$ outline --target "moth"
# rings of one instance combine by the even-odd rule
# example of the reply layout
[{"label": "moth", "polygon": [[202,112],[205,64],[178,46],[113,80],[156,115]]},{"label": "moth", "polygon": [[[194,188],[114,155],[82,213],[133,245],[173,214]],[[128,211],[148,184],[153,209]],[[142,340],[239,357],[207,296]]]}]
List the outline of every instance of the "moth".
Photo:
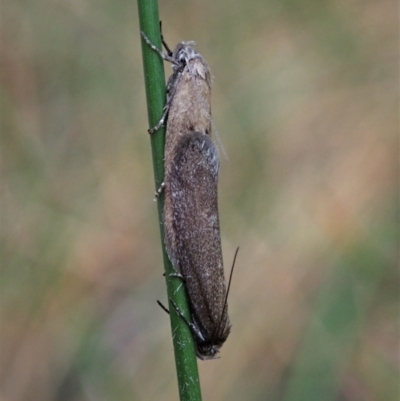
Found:
[{"label": "moth", "polygon": [[153,132],[166,122],[165,165],[165,173],[163,185],[164,197],[164,207],[163,220],[165,232],[165,243],[168,255],[175,269],[181,276],[187,292],[191,315],[191,321],[187,321],[173,302],[174,306],[190,327],[195,341],[197,356],[201,359],[214,359],[230,333],[231,327],[228,315],[227,295],[228,291],[225,282],[221,243],[217,193],[218,179],[220,164],[218,150],[211,137],[211,72],[204,58],[193,49],[193,42],[180,42],[172,52],[163,41],[169,54],[164,54],[156,48],[142,32],[142,36],[149,46],[164,59],[172,63],[173,72],[167,83],[167,100],[163,116],[158,124],[149,132]]}]

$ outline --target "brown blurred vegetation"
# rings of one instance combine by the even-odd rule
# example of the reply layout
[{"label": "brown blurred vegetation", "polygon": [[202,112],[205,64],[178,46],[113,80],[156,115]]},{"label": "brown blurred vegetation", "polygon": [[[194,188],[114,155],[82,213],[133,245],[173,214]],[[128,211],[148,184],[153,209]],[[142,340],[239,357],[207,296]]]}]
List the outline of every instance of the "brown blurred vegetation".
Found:
[{"label": "brown blurred vegetation", "polygon": [[[278,0],[241,2],[159,0],[165,38],[172,45],[182,40],[194,40],[213,71],[213,113],[215,125],[228,157],[221,156],[220,209],[225,265],[228,270],[236,245],[241,245],[229,301],[233,330],[217,361],[199,362],[204,400],[398,400],[399,345],[397,248],[398,244],[398,1]],[[166,298],[161,257],[149,140],[136,3],[123,1],[3,1],[1,9],[1,143],[2,177],[1,200],[1,351],[0,396],[3,401],[158,400],[177,400],[177,387],[168,319],[154,301]]]}]

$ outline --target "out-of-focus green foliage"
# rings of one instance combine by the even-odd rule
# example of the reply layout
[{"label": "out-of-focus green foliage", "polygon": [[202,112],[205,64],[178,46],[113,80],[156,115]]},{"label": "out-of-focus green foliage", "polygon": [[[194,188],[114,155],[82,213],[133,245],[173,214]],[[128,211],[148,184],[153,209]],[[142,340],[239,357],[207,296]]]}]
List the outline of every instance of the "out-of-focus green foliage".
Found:
[{"label": "out-of-focus green foliage", "polygon": [[[204,400],[398,400],[398,273],[397,268],[398,214],[398,3],[393,0],[360,2],[308,1],[198,2],[159,2],[165,40],[173,47],[180,40],[196,40],[198,51],[206,58],[214,74],[212,102],[216,141],[221,142],[220,213],[225,264],[228,271],[237,244],[241,246],[229,299],[232,332],[217,361],[198,362]],[[178,399],[168,318],[154,300],[167,300],[162,272],[156,205],[152,201],[154,189],[136,3],[120,1],[27,2],[5,0],[1,14],[1,154],[2,176],[1,207],[1,352],[0,397],[8,401]]]}]

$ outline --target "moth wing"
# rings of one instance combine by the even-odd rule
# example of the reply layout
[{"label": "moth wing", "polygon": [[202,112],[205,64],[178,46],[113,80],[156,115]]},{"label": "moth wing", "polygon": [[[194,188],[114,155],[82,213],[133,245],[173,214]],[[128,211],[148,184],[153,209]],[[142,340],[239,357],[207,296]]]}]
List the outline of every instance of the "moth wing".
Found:
[{"label": "moth wing", "polygon": [[219,167],[219,158],[218,151],[210,136],[197,132],[191,132],[183,135],[178,144],[172,165],[169,181],[169,193],[171,205],[173,230],[175,243],[172,251],[178,269],[183,275],[194,317],[207,333],[212,336],[212,330],[220,322],[225,296],[225,282],[223,268],[218,211],[217,190]]}]

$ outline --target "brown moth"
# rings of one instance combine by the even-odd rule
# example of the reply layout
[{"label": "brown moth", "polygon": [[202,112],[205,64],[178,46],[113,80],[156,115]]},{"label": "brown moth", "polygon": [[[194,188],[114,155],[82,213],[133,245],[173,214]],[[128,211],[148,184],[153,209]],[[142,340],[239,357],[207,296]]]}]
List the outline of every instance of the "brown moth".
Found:
[{"label": "brown moth", "polygon": [[[231,327],[228,315],[227,296],[221,247],[217,194],[219,167],[219,156],[217,148],[211,138],[211,72],[204,58],[192,48],[193,42],[180,42],[172,52],[164,45],[170,53],[166,55],[153,46],[142,32],[143,39],[164,59],[172,63],[173,73],[169,79],[167,89],[167,101],[161,122],[149,132],[154,132],[166,121],[165,172],[163,187],[165,197],[164,215],[165,242],[168,255],[175,269],[182,277],[188,296],[192,322],[185,320],[191,329],[196,345],[197,356],[202,359],[213,359],[229,335]],[[173,304],[179,314],[184,317],[177,307]]]}]

